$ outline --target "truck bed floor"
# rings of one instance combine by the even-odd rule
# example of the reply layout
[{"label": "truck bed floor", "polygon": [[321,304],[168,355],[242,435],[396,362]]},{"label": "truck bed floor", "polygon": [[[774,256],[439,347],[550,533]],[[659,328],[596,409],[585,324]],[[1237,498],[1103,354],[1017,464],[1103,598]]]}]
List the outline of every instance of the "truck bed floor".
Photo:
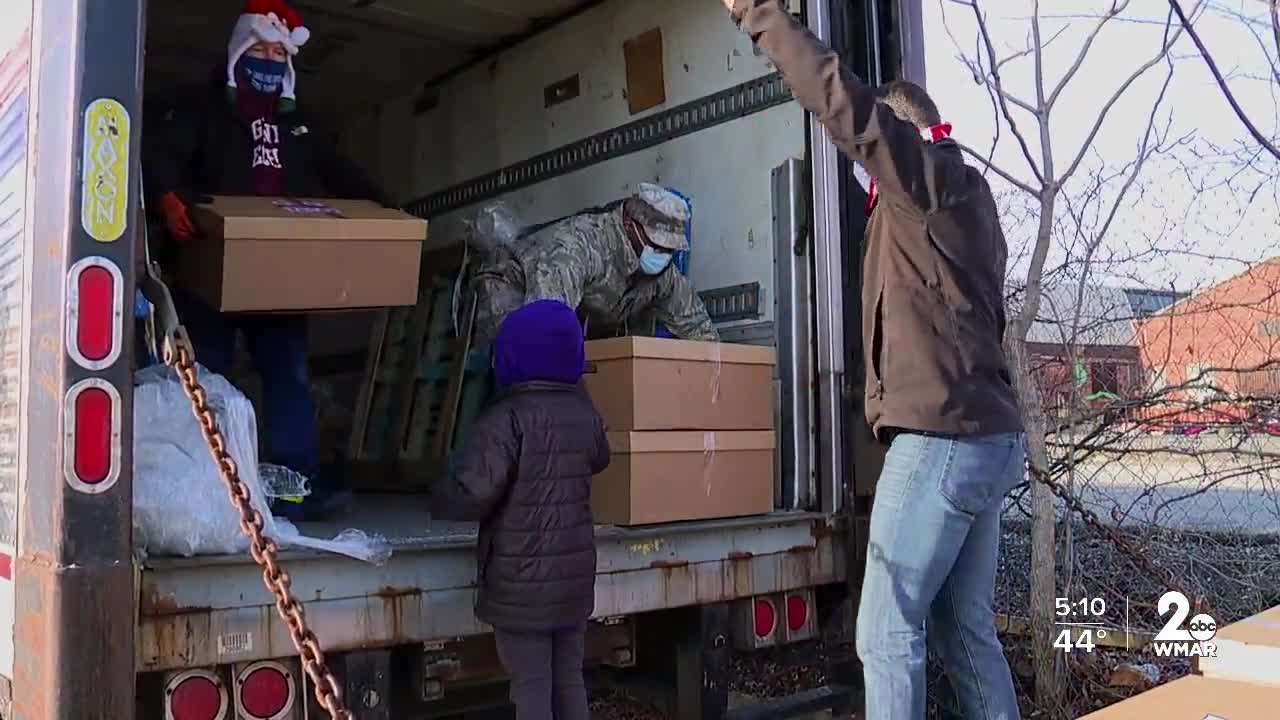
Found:
[{"label": "truck bed floor", "polygon": [[[299,524],[298,528],[305,535],[329,540],[346,529],[358,529],[370,535],[384,538],[392,545],[393,555],[474,545],[477,534],[477,524],[442,520],[431,516],[420,497],[410,494],[360,493],[341,515],[325,522]],[[766,515],[716,520],[696,521],[637,527],[598,526],[596,534],[600,540],[632,538],[639,540],[649,536],[678,534],[682,531],[705,531],[710,528],[737,529],[821,518],[821,514],[779,511]],[[242,555],[198,556],[189,558],[152,556],[145,564],[152,569],[213,565],[252,563],[247,553]],[[299,551],[285,548],[282,556],[314,556],[321,553],[307,550]]]}]

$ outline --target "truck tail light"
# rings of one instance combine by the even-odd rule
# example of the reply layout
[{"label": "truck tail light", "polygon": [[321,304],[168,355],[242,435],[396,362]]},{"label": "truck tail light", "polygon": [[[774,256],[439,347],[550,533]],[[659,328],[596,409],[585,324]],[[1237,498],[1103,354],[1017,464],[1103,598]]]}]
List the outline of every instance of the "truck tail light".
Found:
[{"label": "truck tail light", "polygon": [[786,620],[788,628],[793,633],[802,630],[806,625],[808,621],[809,611],[808,603],[804,597],[799,595],[792,595],[787,598],[786,603]]},{"label": "truck tail light", "polygon": [[114,485],[119,476],[121,461],[121,397],[113,385],[99,378],[90,378],[75,384],[68,390],[65,401],[63,420],[65,437],[64,456],[64,472],[67,482],[78,491],[94,494],[105,492]]},{"label": "truck tail light", "polygon": [[225,720],[228,706],[227,694],[221,679],[214,673],[201,670],[192,670],[173,676],[167,684],[165,695],[165,720]]},{"label": "truck tail light", "polygon": [[76,363],[85,369],[95,371],[102,370],[114,364],[121,355],[124,317],[124,279],[118,267],[108,259],[100,257],[87,257],[74,264],[69,270],[67,286],[67,331],[66,344],[68,353]]},{"label": "truck tail light", "polygon": [[292,710],[296,695],[294,679],[288,668],[277,662],[266,661],[252,664],[245,667],[238,673],[236,684],[236,703],[238,716],[253,720],[281,720]]},{"label": "truck tail light", "polygon": [[777,611],[772,601],[766,598],[757,598],[754,602],[754,630],[757,638],[766,638],[773,634],[777,626]]}]

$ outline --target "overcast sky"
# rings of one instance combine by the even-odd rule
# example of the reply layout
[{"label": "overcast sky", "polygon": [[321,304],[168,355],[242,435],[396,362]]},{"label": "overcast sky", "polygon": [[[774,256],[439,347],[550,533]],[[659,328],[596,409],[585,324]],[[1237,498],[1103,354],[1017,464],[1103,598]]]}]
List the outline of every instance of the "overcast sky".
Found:
[{"label": "overcast sky", "polygon": [[[1240,272],[1243,263],[1280,254],[1280,221],[1274,181],[1250,201],[1242,192],[1195,193],[1193,183],[1214,173],[1184,148],[1178,154],[1201,178],[1180,175],[1172,158],[1149,166],[1146,182],[1131,194],[1135,206],[1124,210],[1107,236],[1102,255],[1109,258],[1142,254],[1141,261],[1121,263],[1110,259],[1094,263],[1100,273],[1153,286],[1187,288]],[[1104,103],[1132,72],[1155,55],[1160,45],[1168,3],[1163,0],[1133,0],[1126,21],[1113,22],[1098,36],[1080,69],[1053,109],[1050,129],[1059,174],[1074,157]],[[928,87],[960,141],[985,153],[991,150],[997,120],[990,99],[957,57],[959,44],[970,58],[974,57],[977,28],[971,8],[948,0],[924,0]],[[1212,0],[1220,7],[1253,16],[1266,49],[1243,22],[1214,11],[1199,18],[1195,25],[1249,115],[1269,137],[1277,137],[1277,88],[1270,78],[1269,60],[1276,51],[1267,20],[1266,0]],[[1175,45],[1175,73],[1165,99],[1161,120],[1171,122],[1171,137],[1195,132],[1200,139],[1224,146],[1246,140],[1246,131],[1230,109],[1186,34]],[[1134,159],[1156,96],[1168,70],[1158,64],[1135,83],[1111,112],[1094,144],[1098,157],[1090,157],[1085,165],[1107,163],[1118,169]],[[1078,53],[1096,20],[1090,17],[1111,4],[1108,0],[1047,0],[1041,3],[1044,39],[1062,32],[1048,47],[1044,58],[1046,93],[1057,83]],[[1028,1],[999,0],[983,3],[999,57],[1029,47]],[[1006,128],[995,147],[995,162],[1022,180],[1034,178],[1015,140]],[[1010,93],[1034,101],[1033,64],[1029,57],[1007,65],[1003,71]],[[1039,133],[1031,116],[1015,108],[1014,115],[1039,161]],[[1016,246],[1033,228],[1010,219],[1010,244]],[[1246,172],[1239,187],[1256,187],[1261,176]],[[1267,164],[1273,180],[1280,172],[1274,159]],[[1010,186],[991,176],[998,190]],[[1188,12],[1195,0],[1181,0]]]}]

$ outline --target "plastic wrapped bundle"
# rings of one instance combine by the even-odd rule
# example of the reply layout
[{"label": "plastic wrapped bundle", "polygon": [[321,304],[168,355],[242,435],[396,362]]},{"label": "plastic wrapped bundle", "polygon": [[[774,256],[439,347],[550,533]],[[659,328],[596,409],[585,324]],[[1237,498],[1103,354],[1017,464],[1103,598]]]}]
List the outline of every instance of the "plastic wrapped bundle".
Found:
[{"label": "plastic wrapped bundle", "polygon": [[487,253],[492,252],[498,248],[510,246],[520,236],[523,225],[515,213],[506,203],[499,201],[482,206],[476,213],[473,219],[467,221],[469,244],[481,252]]},{"label": "plastic wrapped bundle", "polygon": [[[148,554],[185,556],[240,553],[248,550],[249,542],[240,529],[239,516],[232,504],[189,401],[174,371],[164,366],[153,366],[136,373],[134,403],[134,521],[136,541]],[[250,401],[224,378],[199,367],[199,378],[208,393],[208,402],[243,481],[250,492],[252,506],[264,516],[267,534],[274,535],[274,526],[258,471],[257,429],[254,411]]]},{"label": "plastic wrapped bundle", "polygon": [[[148,555],[183,556],[234,554],[247,552],[250,542],[241,530],[239,513],[235,509],[175,371],[163,366],[152,366],[136,374],[134,401],[134,524],[136,545]],[[268,496],[293,497],[307,492],[305,479],[282,468],[267,465],[272,480],[270,493],[261,476],[258,455],[256,419],[251,402],[224,378],[199,367],[199,377],[228,449],[250,494],[252,507],[264,517],[264,532],[282,545],[336,553],[377,564],[385,563],[392,551],[385,538],[347,529],[330,541],[304,536],[291,523],[271,517]]]}]

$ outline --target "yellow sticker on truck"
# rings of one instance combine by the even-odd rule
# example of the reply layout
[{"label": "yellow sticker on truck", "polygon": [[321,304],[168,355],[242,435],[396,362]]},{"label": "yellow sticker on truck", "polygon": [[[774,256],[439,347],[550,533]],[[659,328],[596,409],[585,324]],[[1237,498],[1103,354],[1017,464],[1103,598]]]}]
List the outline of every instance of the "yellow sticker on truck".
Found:
[{"label": "yellow sticker on truck", "polygon": [[109,98],[100,98],[89,104],[85,111],[84,124],[82,185],[82,225],[87,234],[99,242],[114,242],[122,236],[128,223],[129,169],[129,148],[131,133],[131,121],[128,111],[119,101]]}]

